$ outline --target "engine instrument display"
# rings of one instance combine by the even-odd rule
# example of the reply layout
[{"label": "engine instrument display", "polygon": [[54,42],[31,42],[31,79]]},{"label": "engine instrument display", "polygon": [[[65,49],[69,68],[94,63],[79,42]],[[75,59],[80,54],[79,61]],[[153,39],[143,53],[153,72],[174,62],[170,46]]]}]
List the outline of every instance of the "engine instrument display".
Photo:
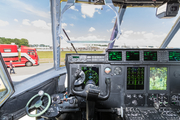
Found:
[{"label": "engine instrument display", "polygon": [[166,90],[167,88],[167,67],[150,67],[150,75],[149,86],[149,90]]},{"label": "engine instrument display", "polygon": [[178,51],[169,51],[169,61],[180,61],[180,52]]},{"label": "engine instrument display", "polygon": [[110,61],[122,61],[122,52],[118,51],[110,51],[112,52],[108,52],[109,60]]},{"label": "engine instrument display", "polygon": [[127,67],[127,90],[144,90],[144,67]]},{"label": "engine instrument display", "polygon": [[157,61],[157,51],[144,51],[144,61]]},{"label": "engine instrument display", "polygon": [[129,61],[138,61],[139,59],[139,51],[126,51],[126,60]]},{"label": "engine instrument display", "polygon": [[85,78],[84,85],[86,85],[87,81],[92,80],[93,80],[97,87],[99,84],[99,68],[97,67],[82,67],[82,70],[85,74]]}]

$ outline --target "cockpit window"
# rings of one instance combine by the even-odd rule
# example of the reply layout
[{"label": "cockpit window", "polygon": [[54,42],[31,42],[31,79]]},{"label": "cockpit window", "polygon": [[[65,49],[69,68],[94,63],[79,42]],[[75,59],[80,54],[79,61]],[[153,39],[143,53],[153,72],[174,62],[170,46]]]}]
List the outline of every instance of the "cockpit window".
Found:
[{"label": "cockpit window", "polygon": [[7,93],[7,89],[5,85],[2,80],[1,75],[0,77],[0,98],[1,98]]},{"label": "cockpit window", "polygon": [[[180,46],[178,43],[179,43],[180,34],[180,30],[179,30],[172,39],[168,46],[169,48],[173,48],[171,47],[175,48],[179,48]],[[180,15],[179,14],[179,16],[180,16]]]},{"label": "cockpit window", "polygon": [[[152,7],[144,8],[141,7],[139,8],[132,7],[134,8],[127,7],[123,17],[123,20],[121,24],[121,35],[118,40],[115,41],[114,48],[159,48],[159,47],[171,29],[177,19],[180,15],[180,11],[176,17],[169,19],[161,19],[157,18],[155,14],[157,9]],[[62,28],[66,31],[71,41],[75,40],[90,41],[96,40],[97,41],[110,40],[116,18],[114,11],[110,9],[106,6],[99,6],[85,5],[77,3],[63,14],[62,24]],[[108,43],[93,43],[93,42],[89,44],[81,42],[83,43],[74,44],[75,48],[79,51],[84,51],[89,48],[92,50],[98,51],[100,49],[107,48]],[[66,42],[68,40],[66,36],[62,30],[63,38],[61,41],[61,50],[64,51],[68,50],[69,51],[74,51],[72,45]],[[172,44],[167,47],[177,47],[176,41]],[[173,37],[172,41],[178,40],[179,37]],[[62,9],[65,5],[65,3],[62,3]],[[176,36],[179,36],[180,34],[177,33]]]},{"label": "cockpit window", "polygon": [[[27,1],[22,0],[14,1],[7,1],[1,0],[0,3],[0,34],[1,32],[0,39],[0,52],[1,52],[9,73],[13,81],[14,82],[20,82],[25,79],[49,69],[53,68],[53,53],[51,25],[51,21],[50,2],[49,0],[45,0],[35,1],[37,0]],[[10,61],[12,61],[14,72],[10,72]],[[6,16],[9,15],[9,18]]]},{"label": "cockpit window", "polygon": [[[82,4],[76,3],[76,4],[66,11],[63,15],[62,24],[62,28],[65,30],[69,37],[71,41],[85,41],[83,42],[74,44],[75,48],[79,51],[91,51],[91,50],[95,51],[99,51],[99,49],[102,49],[107,48],[108,43],[94,43],[97,41],[108,41],[110,40],[111,30],[112,29],[114,25],[115,13],[108,6],[102,5],[92,5]],[[69,41],[68,40],[66,36],[62,30],[63,39],[61,41],[61,48],[65,50],[73,51],[73,49],[70,44],[65,41]],[[62,2],[61,4],[63,9],[66,3]],[[93,41],[90,43],[85,43],[88,41]]]},{"label": "cockpit window", "polygon": [[[126,8],[126,9],[121,26],[122,34],[119,39],[119,40],[116,41],[114,45],[115,45],[114,48],[158,48],[161,44],[171,29],[177,19],[180,15],[180,11],[179,13],[176,17],[169,19],[161,19],[157,18],[155,14],[156,12],[156,8]],[[177,43],[173,41],[177,41],[180,36],[179,31],[174,38],[172,40],[172,45],[171,43],[168,47],[174,48],[174,47],[178,48]]]},{"label": "cockpit window", "polygon": [[8,76],[7,70],[6,72],[4,68],[3,66],[4,66],[2,62],[1,53],[0,55],[0,107],[10,96],[11,94],[12,96],[13,91],[14,93],[12,86],[10,82],[11,82],[10,78]]}]

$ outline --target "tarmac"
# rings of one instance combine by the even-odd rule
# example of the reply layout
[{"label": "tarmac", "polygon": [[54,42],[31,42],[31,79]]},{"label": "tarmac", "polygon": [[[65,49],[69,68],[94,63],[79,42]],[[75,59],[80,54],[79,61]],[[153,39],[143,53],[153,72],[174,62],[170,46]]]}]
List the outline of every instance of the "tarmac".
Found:
[{"label": "tarmac", "polygon": [[[53,67],[53,63],[42,63],[37,66],[25,67],[15,67],[14,69],[16,74],[11,73],[13,74],[10,74],[10,75],[13,82],[18,82],[23,80],[24,79],[39,73],[49,69]],[[8,73],[10,71],[9,67],[8,69]]]}]

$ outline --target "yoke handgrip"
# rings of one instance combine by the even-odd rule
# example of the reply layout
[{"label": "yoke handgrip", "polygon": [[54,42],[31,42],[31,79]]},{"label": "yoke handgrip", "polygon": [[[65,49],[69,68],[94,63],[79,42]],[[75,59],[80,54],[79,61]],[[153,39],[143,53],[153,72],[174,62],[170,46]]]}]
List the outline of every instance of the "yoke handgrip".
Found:
[{"label": "yoke handgrip", "polygon": [[[73,93],[78,96],[82,97],[87,98],[87,96],[90,96],[87,94],[91,94],[91,97],[93,93],[91,92],[92,91],[96,91],[100,93],[100,88],[99,87],[92,84],[87,84],[84,89],[85,90],[77,91],[74,89],[74,82],[76,81],[73,81],[72,88],[71,88]],[[111,90],[111,82],[110,78],[105,78],[106,88],[106,95],[104,95],[98,94],[97,99],[98,100],[107,100],[109,98]],[[97,93],[95,92],[94,92],[95,95]]]},{"label": "yoke handgrip", "polygon": [[105,80],[106,86],[106,95],[102,96],[101,93],[98,97],[99,100],[107,100],[109,98],[111,90],[111,79],[110,78],[106,78]]}]

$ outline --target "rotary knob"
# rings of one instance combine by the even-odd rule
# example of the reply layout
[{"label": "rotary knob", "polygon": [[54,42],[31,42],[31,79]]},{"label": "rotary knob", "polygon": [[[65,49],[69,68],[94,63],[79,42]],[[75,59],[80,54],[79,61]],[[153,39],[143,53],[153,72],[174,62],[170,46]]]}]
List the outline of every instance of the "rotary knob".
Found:
[{"label": "rotary knob", "polygon": [[143,97],[141,94],[137,96],[140,98],[141,100]]},{"label": "rotary knob", "polygon": [[163,102],[164,106],[167,106],[169,104],[167,103],[169,102],[165,101]]},{"label": "rotary knob", "polygon": [[127,98],[131,99],[131,95],[127,95]]},{"label": "rotary knob", "polygon": [[52,103],[60,103],[60,99],[58,95],[56,94],[51,97],[52,99]]},{"label": "rotary knob", "polygon": [[138,100],[133,100],[132,103],[135,107],[138,103],[137,102],[137,101]]},{"label": "rotary knob", "polygon": [[178,100],[178,96],[174,95],[171,97],[172,101],[177,101]]},{"label": "rotary knob", "polygon": [[54,103],[55,102],[57,101],[57,97],[55,95],[53,98]]},{"label": "rotary knob", "polygon": [[137,98],[137,95],[135,94],[132,96],[135,98]]},{"label": "rotary knob", "polygon": [[154,104],[155,109],[159,109],[160,104],[157,102],[155,103]]},{"label": "rotary knob", "polygon": [[73,104],[74,102],[73,98],[72,100],[71,98],[69,101],[70,104]]}]

